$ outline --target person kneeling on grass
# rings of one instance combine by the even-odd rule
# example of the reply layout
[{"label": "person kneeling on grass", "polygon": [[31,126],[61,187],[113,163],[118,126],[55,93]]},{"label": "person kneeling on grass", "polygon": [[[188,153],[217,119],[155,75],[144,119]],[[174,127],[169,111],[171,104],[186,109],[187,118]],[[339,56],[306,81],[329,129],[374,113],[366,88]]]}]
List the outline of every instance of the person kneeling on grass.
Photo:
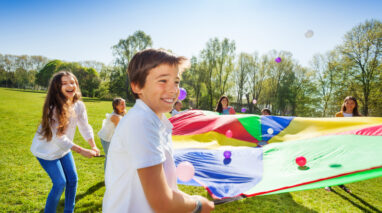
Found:
[{"label": "person kneeling on grass", "polygon": [[103,201],[103,212],[144,212],[209,212],[214,209],[214,203],[201,196],[192,196],[178,190],[172,144],[172,125],[164,114],[171,110],[179,94],[180,73],[184,70],[187,59],[183,57],[177,57],[163,50],[148,49],[137,53],[128,64],[128,75],[133,93],[136,99],[136,103],[120,121],[113,135],[109,149],[108,163],[106,167],[105,182],[106,189]]}]

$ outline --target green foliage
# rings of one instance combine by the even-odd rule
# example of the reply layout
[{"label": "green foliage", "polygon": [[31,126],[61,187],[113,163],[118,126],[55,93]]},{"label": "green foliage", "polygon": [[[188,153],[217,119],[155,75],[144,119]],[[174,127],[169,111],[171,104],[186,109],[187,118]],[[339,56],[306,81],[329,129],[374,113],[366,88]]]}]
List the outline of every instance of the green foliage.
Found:
[{"label": "green foliage", "polygon": [[88,97],[95,97],[97,91],[101,83],[101,79],[100,79],[98,74],[95,69],[91,68],[82,67],[79,63],[72,62],[63,62],[59,60],[53,60],[44,66],[36,75],[36,82],[40,85],[44,87],[48,87],[49,81],[53,74],[62,70],[66,70],[70,71],[77,77],[81,90],[83,96]]},{"label": "green foliage", "polygon": [[[134,99],[129,83],[127,72],[127,68],[129,63],[132,58],[137,52],[145,49],[152,46],[152,41],[150,36],[146,34],[142,31],[136,31],[133,35],[129,35],[127,39],[120,39],[118,43],[113,46],[113,52],[116,57],[115,62],[117,66],[116,69],[113,69],[110,75],[110,92],[126,98],[131,101],[135,100]],[[125,95],[122,94],[125,93]]]},{"label": "green foliage", "polygon": [[356,92],[358,99],[362,104],[362,112],[365,116],[369,114],[369,106],[371,101],[370,97],[373,90],[378,84],[379,77],[382,73],[381,65],[382,61],[382,22],[375,20],[369,20],[364,23],[358,25],[345,34],[345,37],[343,43],[340,48],[344,62],[350,68],[346,74],[348,76],[348,80]]},{"label": "green foliage", "polygon": [[47,88],[48,87],[50,78],[52,77],[55,72],[57,72],[59,67],[60,67],[63,62],[59,60],[53,60],[46,64],[42,69],[37,72],[36,77],[36,83],[41,86],[45,88]]}]

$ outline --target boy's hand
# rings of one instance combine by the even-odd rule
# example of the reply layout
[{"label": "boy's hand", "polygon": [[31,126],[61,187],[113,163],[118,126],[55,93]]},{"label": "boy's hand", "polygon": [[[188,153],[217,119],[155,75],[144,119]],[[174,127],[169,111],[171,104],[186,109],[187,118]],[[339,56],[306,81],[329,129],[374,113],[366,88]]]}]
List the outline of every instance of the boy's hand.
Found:
[{"label": "boy's hand", "polygon": [[96,152],[92,150],[86,149],[82,149],[80,153],[81,155],[88,158],[92,158],[92,157],[96,156]]},{"label": "boy's hand", "polygon": [[197,195],[198,196],[193,196],[197,199],[201,201],[202,205],[202,207],[201,212],[204,213],[208,213],[212,211],[213,209],[214,211],[214,204],[213,202],[209,200],[204,197]]}]

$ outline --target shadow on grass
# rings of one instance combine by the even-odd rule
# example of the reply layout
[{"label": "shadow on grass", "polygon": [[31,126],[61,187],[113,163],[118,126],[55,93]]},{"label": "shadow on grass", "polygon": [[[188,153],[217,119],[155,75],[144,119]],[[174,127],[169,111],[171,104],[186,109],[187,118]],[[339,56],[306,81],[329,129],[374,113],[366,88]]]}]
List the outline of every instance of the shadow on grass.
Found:
[{"label": "shadow on grass", "polygon": [[362,199],[354,194],[350,193],[349,193],[351,196],[358,200],[366,206],[375,211],[375,212],[382,213],[382,211],[373,206]]},{"label": "shadow on grass", "polygon": [[81,199],[88,195],[89,195],[93,193],[99,189],[105,186],[105,185],[104,181],[100,181],[102,182],[99,182],[93,186],[88,189],[85,193],[77,195],[76,198],[76,202],[77,202]]},{"label": "shadow on grass", "polygon": [[[76,195],[76,203],[83,198],[91,194],[92,194],[99,189],[105,186],[104,180],[96,184],[88,189],[85,193],[80,194]],[[101,208],[101,204],[95,204],[90,206],[84,211],[86,212],[93,212],[96,210]],[[65,200],[63,199],[61,199],[58,205],[58,212],[62,212],[64,210]],[[41,211],[40,209],[40,213],[44,213],[44,209],[42,209]],[[87,206],[81,206],[82,208]]]},{"label": "shadow on grass", "polygon": [[[343,199],[347,201],[355,207],[359,209],[364,212],[371,212],[371,211],[359,205],[347,197],[339,193],[333,189],[332,188],[332,192],[336,194],[342,198]],[[353,196],[353,194],[349,193],[347,194],[349,194]],[[361,199],[360,201],[362,202]],[[365,200],[364,202],[366,203]],[[370,205],[369,203],[368,205]],[[373,208],[375,208],[374,206]]]},{"label": "shadow on grass", "polygon": [[253,197],[245,198],[241,200],[219,205],[215,206],[215,210],[218,212],[258,212],[256,211],[263,212],[303,212],[314,213],[317,212],[304,206],[294,201],[293,196],[289,193],[284,193],[282,194],[271,195],[263,196],[257,196]]}]

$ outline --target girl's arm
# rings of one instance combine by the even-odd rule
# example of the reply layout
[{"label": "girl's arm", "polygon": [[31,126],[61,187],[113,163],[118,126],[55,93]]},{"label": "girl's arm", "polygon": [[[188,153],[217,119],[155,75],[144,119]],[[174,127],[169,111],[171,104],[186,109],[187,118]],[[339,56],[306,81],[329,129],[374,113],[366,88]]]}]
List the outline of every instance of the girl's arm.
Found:
[{"label": "girl's arm", "polygon": [[229,113],[232,114],[236,114],[236,113],[233,107],[230,107]]},{"label": "girl's arm", "polygon": [[198,199],[201,202],[202,206],[201,212],[209,212],[213,210],[214,208],[214,203],[201,196],[191,196],[180,191],[173,190],[168,186],[163,168],[163,164],[159,164],[154,166],[138,169],[138,174],[146,197],[150,205],[155,212],[192,212],[197,206]]},{"label": "girl's arm", "polygon": [[72,150],[80,154],[85,157],[90,158],[96,156],[97,156],[95,151],[83,148],[82,147],[75,144],[74,144],[71,149]]},{"label": "girl's arm", "polygon": [[100,155],[100,151],[97,147],[93,138],[92,138],[88,140],[89,145],[91,146],[91,150],[93,150],[96,154],[96,156],[99,156]]},{"label": "girl's arm", "polygon": [[80,109],[78,113],[78,128],[81,134],[84,138],[89,144],[92,149],[92,150],[96,152],[96,156],[99,156],[100,152],[100,151],[97,147],[94,140],[94,136],[92,127],[89,125],[88,121],[87,114],[85,106],[83,102],[79,102],[80,106]]},{"label": "girl's arm", "polygon": [[116,126],[117,126],[120,120],[120,117],[116,115],[112,115],[110,119],[114,124]]}]

